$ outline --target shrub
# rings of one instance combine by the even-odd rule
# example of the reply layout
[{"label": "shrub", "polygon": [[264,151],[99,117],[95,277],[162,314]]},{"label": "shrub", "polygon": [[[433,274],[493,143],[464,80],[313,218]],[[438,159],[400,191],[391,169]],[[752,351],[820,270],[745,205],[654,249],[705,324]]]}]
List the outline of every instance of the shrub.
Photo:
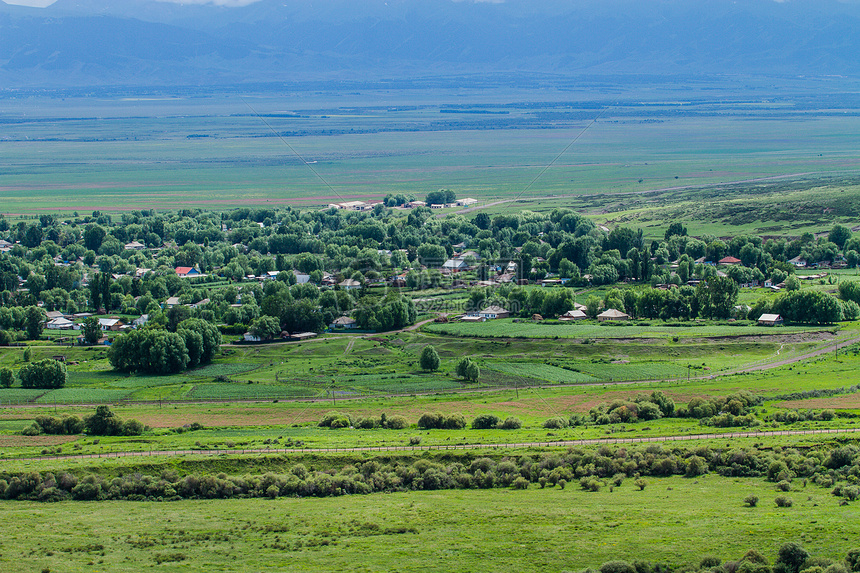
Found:
[{"label": "shrub", "polygon": [[711,556],[706,556],[701,560],[699,568],[703,570],[717,567],[721,564],[721,559]]},{"label": "shrub", "polygon": [[775,502],[778,507],[790,507],[793,505],[793,501],[789,498],[785,496],[779,496],[775,498]]},{"label": "shrub", "polygon": [[439,429],[444,427],[444,420],[445,418],[443,414],[438,412],[434,412],[432,413],[425,413],[418,419],[418,428],[423,429]]},{"label": "shrub", "polygon": [[640,491],[643,491],[647,485],[647,481],[641,478],[637,478],[634,482],[634,484],[638,487]]},{"label": "shrub", "polygon": [[748,495],[745,499],[744,497],[744,502],[750,507],[756,507],[758,503],[759,499],[757,496],[753,495]]},{"label": "shrub", "polygon": [[473,420],[472,425],[472,429],[492,429],[497,427],[500,421],[498,417],[494,415],[490,414],[483,414],[485,415],[480,415]]},{"label": "shrub", "polygon": [[595,492],[599,491],[601,486],[600,482],[596,479],[592,477],[584,477],[580,479],[580,487],[584,490],[588,491]]},{"label": "shrub", "polygon": [[789,542],[782,545],[779,549],[774,569],[778,568],[783,570],[787,573],[798,573],[801,569],[803,565],[809,557],[809,553],[796,542]]},{"label": "shrub", "polygon": [[599,567],[600,573],[637,573],[635,568],[629,562],[617,560],[619,561],[610,561],[603,564]]},{"label": "shrub", "polygon": [[530,482],[524,477],[520,476],[515,479],[512,483],[513,489],[520,490],[524,490],[529,488]]},{"label": "shrub", "polygon": [[405,417],[398,415],[387,417],[386,426],[389,429],[399,430],[408,428],[409,424]]},{"label": "shrub", "polygon": [[562,417],[554,417],[545,421],[543,425],[544,429],[560,429],[564,428],[568,426],[568,420]]},{"label": "shrub", "polygon": [[466,419],[461,413],[456,413],[446,417],[443,422],[443,427],[446,429],[462,429],[466,427],[467,423]]},{"label": "shrub", "polygon": [[356,428],[365,429],[372,429],[378,426],[378,422],[375,418],[361,418],[356,421],[355,426]]},{"label": "shrub", "polygon": [[[326,414],[319,423],[319,427],[349,427],[351,424],[351,420],[348,414],[332,411]],[[342,426],[344,418],[346,420],[346,424]],[[338,425],[333,425],[337,420]]]},{"label": "shrub", "polygon": [[415,445],[419,445],[421,442],[421,437],[419,436],[411,436],[409,440],[409,444],[414,446]]},{"label": "shrub", "polygon": [[784,492],[787,492],[791,490],[791,483],[787,480],[783,480],[779,482],[778,482],[776,486],[777,490]]},{"label": "shrub", "polygon": [[509,430],[520,429],[522,426],[522,422],[518,418],[514,417],[507,417],[501,424],[499,428]]}]

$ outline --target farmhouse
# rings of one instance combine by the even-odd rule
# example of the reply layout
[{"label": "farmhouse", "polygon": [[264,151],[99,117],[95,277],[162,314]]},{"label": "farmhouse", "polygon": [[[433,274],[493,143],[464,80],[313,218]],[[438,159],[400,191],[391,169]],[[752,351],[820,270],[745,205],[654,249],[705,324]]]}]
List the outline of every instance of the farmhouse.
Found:
[{"label": "farmhouse", "polygon": [[118,318],[99,318],[99,325],[102,331],[119,331],[123,325],[122,321]]},{"label": "farmhouse", "polygon": [[799,255],[787,261],[787,262],[797,268],[803,268],[807,267],[807,261]]},{"label": "farmhouse", "polygon": [[358,326],[357,325],[355,319],[345,316],[341,316],[333,321],[330,326],[331,328],[354,329]]},{"label": "farmhouse", "polygon": [[192,277],[200,276],[201,273],[193,267],[176,267],[175,270],[176,274],[181,278]]},{"label": "farmhouse", "polygon": [[730,256],[726,256],[718,261],[719,266],[720,265],[733,266],[740,265],[742,261],[740,259]]},{"label": "farmhouse", "polygon": [[561,321],[569,321],[586,319],[587,317],[586,313],[581,310],[575,309],[567,312],[560,316],[559,319]]},{"label": "farmhouse", "polygon": [[125,250],[131,250],[138,251],[146,249],[145,245],[137,241],[132,241],[132,242],[125,244],[124,247]]},{"label": "farmhouse", "polygon": [[352,279],[347,279],[337,284],[345,290],[353,290],[357,289],[361,287],[361,283],[359,281]]},{"label": "farmhouse", "polygon": [[67,330],[80,329],[77,325],[70,320],[63,317],[57,317],[52,319],[46,324],[46,328],[53,330]]},{"label": "farmhouse", "polygon": [[486,317],[477,315],[466,315],[459,318],[463,322],[484,322],[488,319]]},{"label": "farmhouse", "polygon": [[780,315],[776,314],[762,314],[758,320],[756,324],[763,326],[775,326],[782,325],[784,321]]},{"label": "farmhouse", "polygon": [[469,206],[477,204],[478,202],[476,199],[472,198],[462,198],[464,199],[460,199],[456,200],[455,205],[458,206]]},{"label": "farmhouse", "polygon": [[368,203],[361,201],[350,201],[352,202],[333,203],[329,204],[329,208],[357,211],[364,211],[372,209],[372,205]]},{"label": "farmhouse", "polygon": [[616,309],[608,309],[598,315],[598,321],[603,322],[603,321],[622,320],[629,320],[630,316]]},{"label": "farmhouse", "polygon": [[500,306],[492,305],[478,312],[478,316],[484,318],[488,320],[493,319],[497,319],[508,318],[510,315],[509,311]]},{"label": "farmhouse", "polygon": [[442,266],[442,271],[455,272],[459,272],[468,268],[468,266],[465,261],[461,258],[453,258],[447,260]]}]

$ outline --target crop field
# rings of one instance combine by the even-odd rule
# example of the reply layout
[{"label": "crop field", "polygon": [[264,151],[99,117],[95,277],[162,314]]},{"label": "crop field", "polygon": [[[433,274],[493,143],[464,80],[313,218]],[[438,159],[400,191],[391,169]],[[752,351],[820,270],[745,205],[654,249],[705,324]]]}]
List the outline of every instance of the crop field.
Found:
[{"label": "crop field", "polygon": [[[750,478],[727,478],[712,475],[695,478],[653,478],[641,492],[629,480],[613,491],[584,492],[577,487],[543,489],[418,492],[318,499],[201,500],[166,503],[144,502],[87,502],[84,517],[81,502],[63,502],[49,506],[31,502],[2,502],[6,525],[0,534],[3,551],[0,564],[5,571],[61,570],[66,571],[137,571],[154,566],[166,571],[204,570],[260,569],[380,571],[396,563],[399,571],[447,571],[453,558],[459,571],[486,571],[488,567],[521,570],[577,570],[617,558],[681,565],[711,556],[726,560],[738,559],[751,548],[758,549],[772,562],[781,543],[798,539],[814,556],[839,559],[856,546],[860,530],[857,504],[841,506],[828,489],[811,485],[791,494],[796,500],[792,508],[776,508],[773,484]],[[746,507],[742,499],[754,494],[763,500],[758,508]]]}]

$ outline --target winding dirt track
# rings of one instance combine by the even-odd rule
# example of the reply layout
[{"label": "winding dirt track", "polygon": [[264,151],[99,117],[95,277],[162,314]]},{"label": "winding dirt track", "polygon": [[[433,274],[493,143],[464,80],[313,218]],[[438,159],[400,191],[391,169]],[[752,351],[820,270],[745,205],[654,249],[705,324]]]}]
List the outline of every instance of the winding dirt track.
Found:
[{"label": "winding dirt track", "polygon": [[631,438],[608,438],[565,440],[553,442],[528,442],[416,446],[361,447],[347,448],[312,448],[205,450],[163,450],[141,451],[120,451],[97,454],[46,456],[23,458],[5,458],[0,461],[41,461],[82,460],[108,458],[133,457],[198,455],[203,456],[234,455],[280,455],[318,453],[404,452],[491,449],[550,448],[603,444],[617,445],[628,444],[744,438],[836,434],[852,434],[860,432],[860,428],[848,429],[794,430],[768,432],[734,432]]}]

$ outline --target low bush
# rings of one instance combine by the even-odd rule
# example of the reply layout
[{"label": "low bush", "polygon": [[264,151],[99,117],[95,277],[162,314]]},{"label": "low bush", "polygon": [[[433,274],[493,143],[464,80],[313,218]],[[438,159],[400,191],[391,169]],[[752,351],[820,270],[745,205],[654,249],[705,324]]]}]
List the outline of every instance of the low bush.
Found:
[{"label": "low bush", "polygon": [[779,496],[775,498],[775,504],[779,507],[790,507],[793,505],[793,501],[789,498],[785,496]]},{"label": "low bush", "polygon": [[494,415],[488,414],[476,416],[471,425],[472,429],[493,429],[497,427],[500,421],[498,417]]}]

